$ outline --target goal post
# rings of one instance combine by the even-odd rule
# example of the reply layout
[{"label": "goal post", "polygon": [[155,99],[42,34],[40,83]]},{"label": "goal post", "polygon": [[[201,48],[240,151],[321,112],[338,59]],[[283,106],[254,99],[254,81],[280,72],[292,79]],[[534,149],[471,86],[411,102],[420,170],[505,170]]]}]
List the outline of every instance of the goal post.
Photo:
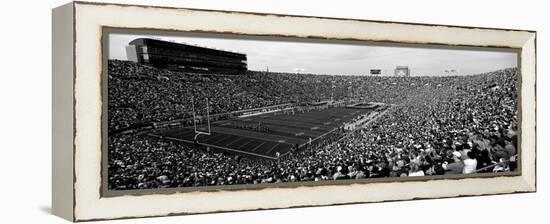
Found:
[{"label": "goal post", "polygon": [[209,112],[210,108],[209,107],[209,99],[207,98],[205,98],[206,111],[207,129],[208,130],[207,132],[199,130],[197,127],[197,117],[195,107],[194,97],[192,97],[191,100],[193,117],[193,121],[195,136],[195,140],[200,135],[211,135],[210,115]]}]

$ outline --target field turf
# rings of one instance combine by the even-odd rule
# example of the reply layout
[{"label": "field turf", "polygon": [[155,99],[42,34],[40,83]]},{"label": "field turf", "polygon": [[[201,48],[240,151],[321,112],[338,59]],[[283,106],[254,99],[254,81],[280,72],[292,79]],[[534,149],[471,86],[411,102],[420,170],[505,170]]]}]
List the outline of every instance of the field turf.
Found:
[{"label": "field turf", "polygon": [[[311,139],[313,140],[341,126],[343,122],[346,122],[360,115],[369,113],[372,109],[338,108],[330,108],[322,110],[315,110],[285,114],[283,112],[271,113],[239,118],[228,120],[218,121],[211,123],[211,135],[200,135],[196,138],[200,144],[223,150],[231,151],[269,159],[274,159],[278,151],[282,156],[290,151],[292,146],[305,144]],[[195,136],[194,126],[174,128],[156,134],[166,138],[174,140],[192,143]],[[207,124],[201,124],[196,127],[202,131],[207,132]],[[265,129],[262,131],[257,129]]]}]

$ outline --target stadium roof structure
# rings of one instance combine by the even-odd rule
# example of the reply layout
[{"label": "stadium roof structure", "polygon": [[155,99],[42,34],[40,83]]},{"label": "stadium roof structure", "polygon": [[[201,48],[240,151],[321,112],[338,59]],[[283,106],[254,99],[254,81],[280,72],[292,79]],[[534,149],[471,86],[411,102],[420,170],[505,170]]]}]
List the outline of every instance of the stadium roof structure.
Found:
[{"label": "stadium roof structure", "polygon": [[193,44],[178,42],[165,40],[158,38],[138,38],[133,40],[128,44],[131,45],[150,45],[155,44],[168,45],[171,47],[178,49],[189,49],[207,51],[211,50],[213,52],[220,53],[224,53],[229,55],[242,56],[246,56],[246,54],[237,52],[232,50],[223,49],[223,50],[218,48],[205,46],[201,46]]},{"label": "stadium roof structure", "polygon": [[247,55],[245,54],[188,44],[149,38],[138,38],[129,42],[129,44],[126,48],[127,57],[129,61],[150,65],[154,67],[165,69],[200,72],[233,74],[240,73],[247,71]]}]

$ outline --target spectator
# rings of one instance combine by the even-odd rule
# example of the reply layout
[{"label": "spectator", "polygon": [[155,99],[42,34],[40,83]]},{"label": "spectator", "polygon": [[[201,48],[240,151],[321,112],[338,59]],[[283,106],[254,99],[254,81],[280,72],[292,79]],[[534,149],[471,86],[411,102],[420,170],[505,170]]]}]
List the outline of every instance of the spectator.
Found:
[{"label": "spectator", "polygon": [[457,151],[456,151],[452,153],[454,162],[449,164],[444,163],[443,166],[444,170],[446,171],[445,174],[462,174],[464,169],[464,164],[462,160],[461,159],[461,153]]},{"label": "spectator", "polygon": [[408,174],[408,176],[425,176],[424,171],[420,170],[419,165],[415,163],[411,163],[411,168]]},{"label": "spectator", "polygon": [[470,174],[475,172],[477,167],[477,161],[475,158],[474,153],[470,151],[470,152],[467,153],[467,158],[463,161],[464,165],[462,174]]}]

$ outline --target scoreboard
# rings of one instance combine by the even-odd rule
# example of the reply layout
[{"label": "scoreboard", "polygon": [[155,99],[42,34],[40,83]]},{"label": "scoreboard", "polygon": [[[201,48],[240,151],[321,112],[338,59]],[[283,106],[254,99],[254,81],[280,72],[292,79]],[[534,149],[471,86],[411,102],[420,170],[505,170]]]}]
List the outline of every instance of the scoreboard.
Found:
[{"label": "scoreboard", "polygon": [[409,77],[410,75],[410,70],[408,66],[396,66],[395,70],[394,71],[394,75],[397,76]]}]

